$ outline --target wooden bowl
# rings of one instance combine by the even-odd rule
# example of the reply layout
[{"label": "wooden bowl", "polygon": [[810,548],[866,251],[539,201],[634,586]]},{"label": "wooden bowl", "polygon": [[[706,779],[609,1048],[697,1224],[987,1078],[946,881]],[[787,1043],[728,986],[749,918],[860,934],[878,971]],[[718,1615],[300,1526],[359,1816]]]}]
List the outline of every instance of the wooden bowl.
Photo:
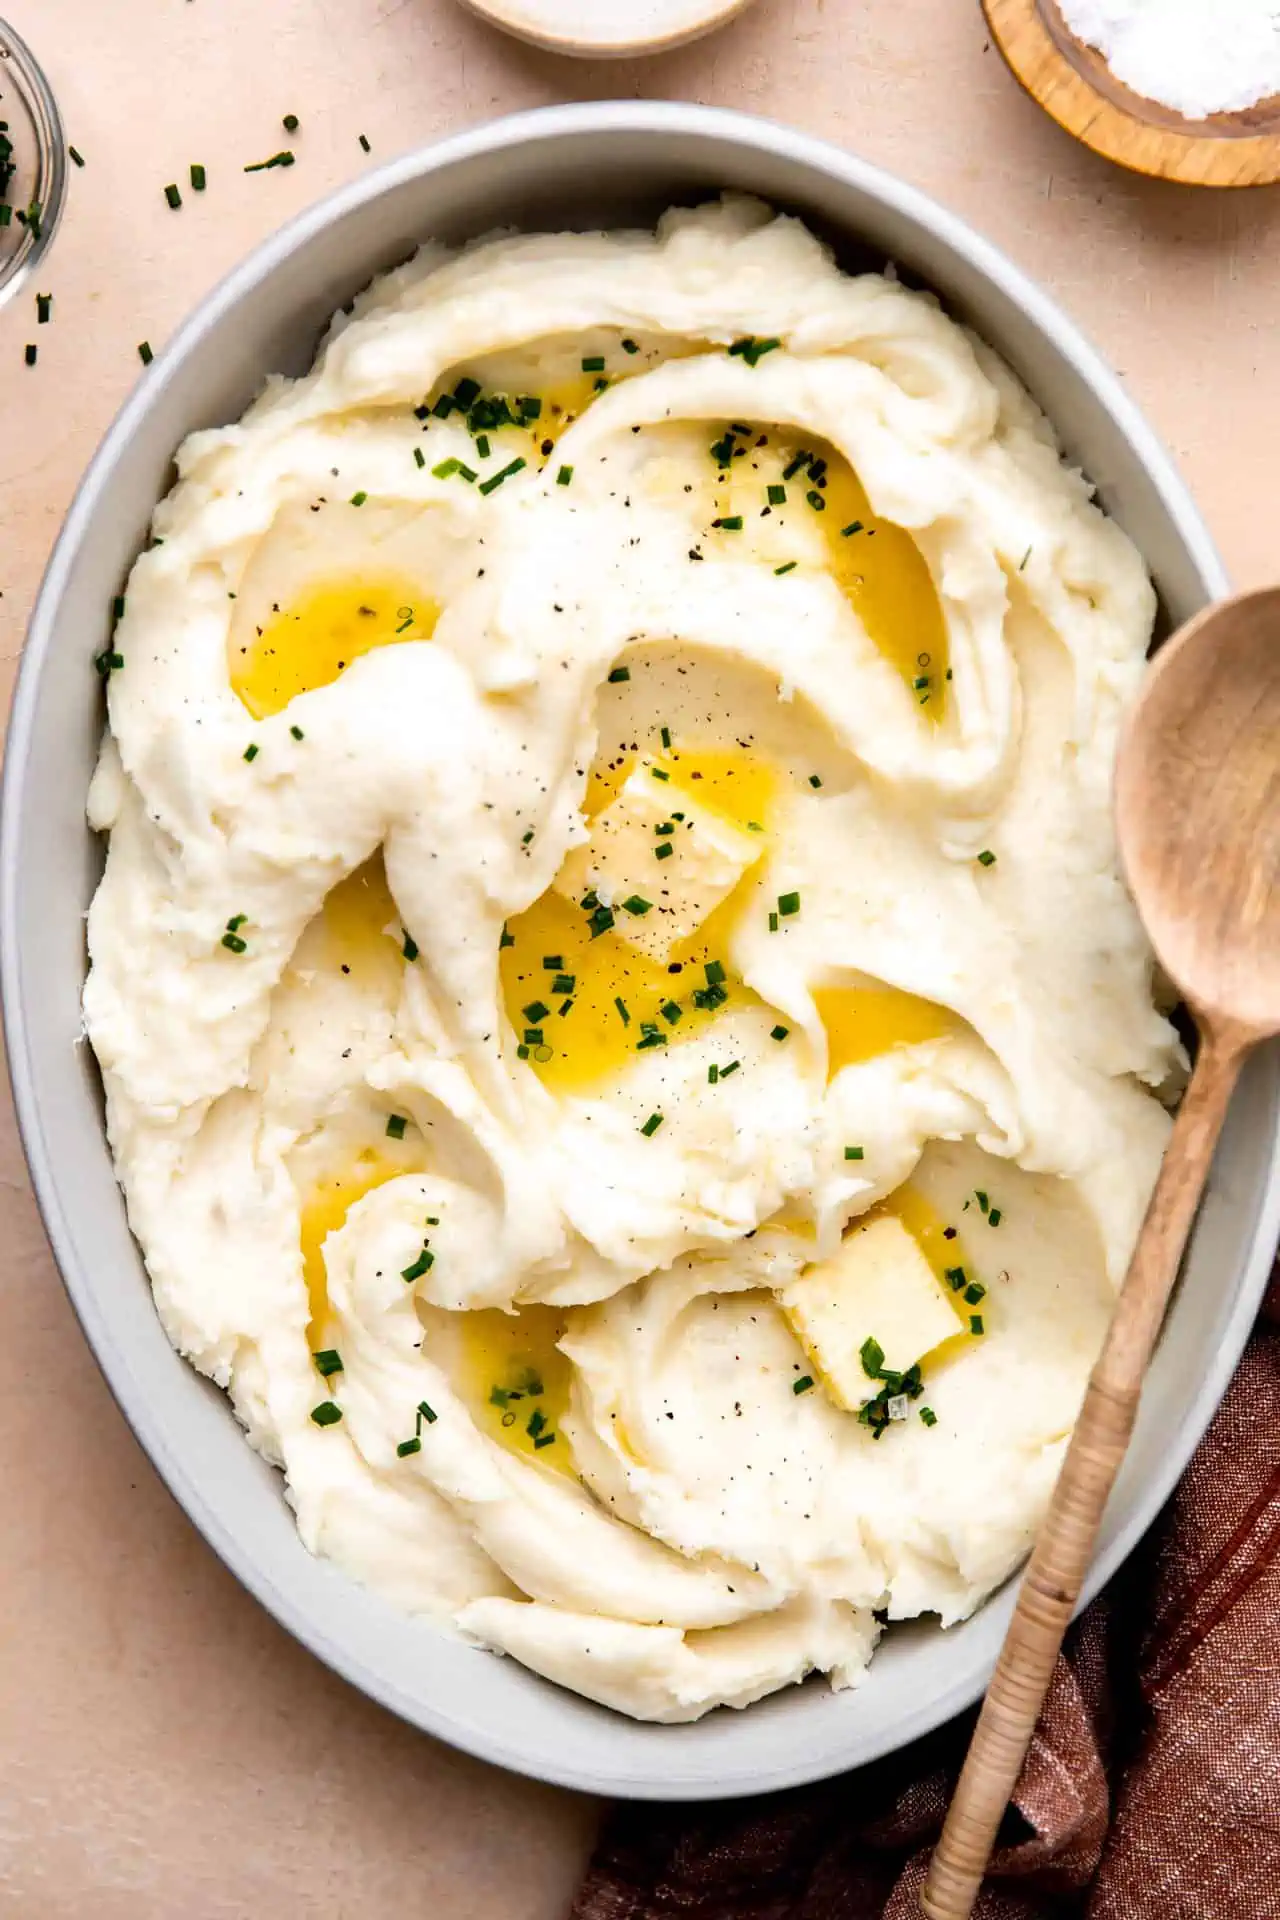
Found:
[{"label": "wooden bowl", "polygon": [[743,10],[751,0],[634,0],[620,5],[618,0],[578,0],[575,6],[558,5],[555,0],[463,0],[475,13],[514,36],[547,49],[576,58],[622,58],[662,52],[708,33]]},{"label": "wooden bowl", "polygon": [[1280,96],[1273,96],[1245,110],[1193,121],[1132,91],[1115,77],[1099,53],[1082,43],[1067,29],[1055,0],[983,0],[984,11],[994,40],[1016,79],[1039,105],[1069,133],[1100,155],[1136,172],[1181,183],[1225,188],[1267,185],[1280,181]]}]

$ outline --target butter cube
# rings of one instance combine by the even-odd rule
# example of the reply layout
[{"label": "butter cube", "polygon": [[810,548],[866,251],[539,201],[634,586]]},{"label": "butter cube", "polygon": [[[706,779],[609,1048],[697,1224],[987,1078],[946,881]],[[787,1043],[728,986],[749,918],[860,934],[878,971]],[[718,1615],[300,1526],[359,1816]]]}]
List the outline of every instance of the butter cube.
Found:
[{"label": "butter cube", "polygon": [[[634,948],[661,964],[666,962],[674,948],[694,934],[764,850],[763,836],[743,831],[695,799],[651,763],[643,761],[627,779],[612,802],[592,821],[589,842],[568,855],[553,883],[555,890],[576,903],[592,888],[614,912],[614,930]],[[628,900],[649,903],[638,912],[627,909]]]},{"label": "butter cube", "polygon": [[876,1393],[879,1385],[864,1371],[860,1352],[869,1338],[883,1350],[885,1367],[901,1373],[966,1328],[953,1296],[937,1278],[915,1238],[894,1215],[882,1214],[851,1226],[836,1255],[809,1268],[777,1294],[784,1313],[837,1404],[851,1412]]}]

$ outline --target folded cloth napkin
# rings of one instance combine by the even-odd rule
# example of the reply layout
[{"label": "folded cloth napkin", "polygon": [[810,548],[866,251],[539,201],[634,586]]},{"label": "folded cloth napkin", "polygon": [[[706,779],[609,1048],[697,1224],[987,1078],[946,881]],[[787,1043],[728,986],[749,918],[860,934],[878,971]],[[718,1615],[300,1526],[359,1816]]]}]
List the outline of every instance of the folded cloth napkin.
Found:
[{"label": "folded cloth napkin", "polygon": [[[976,1912],[977,1920],[1280,1920],[1280,1263],[1254,1334],[1225,1399],[1159,1524],[1070,1633]],[[915,1920],[929,1853],[972,1729],[972,1714],[867,1770],[787,1794],[691,1807],[623,1805],[609,1818],[572,1912],[575,1920]]]}]

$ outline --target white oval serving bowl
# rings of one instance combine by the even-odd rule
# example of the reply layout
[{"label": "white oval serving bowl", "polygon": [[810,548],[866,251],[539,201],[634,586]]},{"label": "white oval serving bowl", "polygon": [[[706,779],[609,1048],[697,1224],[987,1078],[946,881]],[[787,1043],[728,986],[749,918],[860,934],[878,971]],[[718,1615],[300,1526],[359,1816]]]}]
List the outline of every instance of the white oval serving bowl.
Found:
[{"label": "white oval serving bowl", "polygon": [[[176,1498],[237,1577],[315,1654],[375,1699],[436,1736],[503,1766],[585,1790],[635,1797],[699,1799],[781,1788],[872,1761],[972,1704],[986,1682],[1010,1613],[1010,1588],[950,1632],[924,1621],[890,1630],[861,1688],[835,1695],[820,1681],[681,1727],[636,1724],[393,1610],[302,1548],[277,1474],[250,1450],[224,1396],[180,1359],[163,1334],[111,1169],[94,1061],[81,1040],[79,1002],[85,967],[83,915],[102,863],[82,810],[104,718],[93,656],[104,646],[111,606],[172,475],[172,452],[191,429],[237,419],[270,372],[302,373],[333,310],[427,237],[458,242],[506,224],[540,228],[650,223],[668,205],[744,188],[803,215],[852,268],[894,260],[982,334],[1024,378],[1153,570],[1166,622],[1180,622],[1226,586],[1204,526],[1162,449],[1111,373],[1056,307],[991,246],[924,196],[833,147],[750,117],[682,105],[626,103],[554,108],[501,121],[400,159],[333,195],[265,243],[206,299],[140,380],[88,469],[53,554],[30,627],[9,733],[0,833],[0,974],[13,1085],[31,1172],[53,1248],[85,1332],[128,1420]],[[1090,1593],[1112,1573],[1164,1503],[1210,1417],[1248,1334],[1280,1225],[1280,1053],[1272,1047],[1251,1063],[1233,1106],[1177,1296],[1148,1381],[1133,1449],[1107,1514]]]},{"label": "white oval serving bowl", "polygon": [[665,52],[705,35],[729,21],[751,4],[751,0],[621,0],[531,0],[463,0],[476,14],[521,40],[573,58],[626,58]]}]

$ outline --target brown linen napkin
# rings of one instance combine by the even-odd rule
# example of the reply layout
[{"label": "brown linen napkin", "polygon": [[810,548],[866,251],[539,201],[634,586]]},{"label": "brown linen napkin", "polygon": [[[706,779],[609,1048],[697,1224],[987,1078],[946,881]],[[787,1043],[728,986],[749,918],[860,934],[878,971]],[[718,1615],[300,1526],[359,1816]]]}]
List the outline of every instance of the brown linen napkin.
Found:
[{"label": "brown linen napkin", "polygon": [[[1255,1331],[1230,1388],[1169,1506],[1143,1545],[1071,1631],[976,1914],[978,1920],[1280,1920],[1280,1264]],[[574,1920],[915,1920],[926,1861],[973,1724],[971,1714],[869,1769],[792,1793],[692,1807],[622,1805],[611,1814],[573,1908]]]}]

